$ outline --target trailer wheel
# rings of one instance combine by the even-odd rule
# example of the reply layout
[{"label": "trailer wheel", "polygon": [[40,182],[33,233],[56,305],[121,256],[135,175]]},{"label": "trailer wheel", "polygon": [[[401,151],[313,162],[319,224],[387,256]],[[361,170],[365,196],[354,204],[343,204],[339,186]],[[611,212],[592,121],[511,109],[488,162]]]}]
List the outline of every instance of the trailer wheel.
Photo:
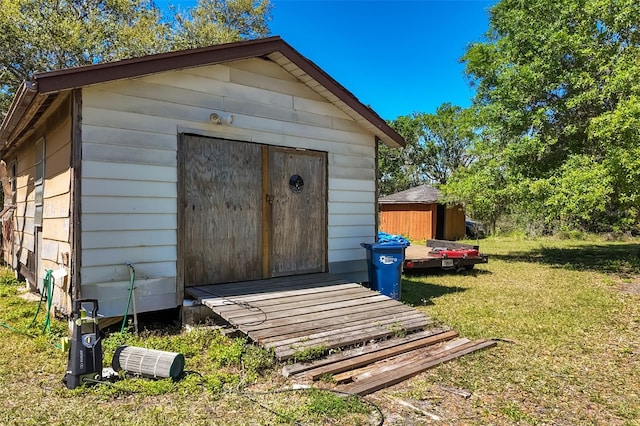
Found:
[{"label": "trailer wheel", "polygon": [[467,270],[471,270],[474,269],[475,264],[474,266],[474,264],[469,264],[471,265],[466,265],[463,267]]}]

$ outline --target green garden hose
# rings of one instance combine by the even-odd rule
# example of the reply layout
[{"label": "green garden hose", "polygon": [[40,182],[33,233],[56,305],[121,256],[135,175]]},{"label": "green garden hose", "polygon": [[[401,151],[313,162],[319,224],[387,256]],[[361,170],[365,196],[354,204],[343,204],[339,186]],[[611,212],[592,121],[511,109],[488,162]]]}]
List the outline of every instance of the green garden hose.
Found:
[{"label": "green garden hose", "polygon": [[47,310],[44,324],[42,329],[43,335],[46,331],[50,331],[50,313],[52,305],[53,293],[54,291],[55,279],[52,274],[52,270],[47,270],[45,276],[43,280],[43,287],[40,299],[38,303],[37,309],[33,318],[31,322],[27,327],[27,329],[32,327],[35,323],[41,308],[42,303],[46,298],[47,302]]},{"label": "green garden hose", "polygon": [[134,287],[135,275],[135,270],[131,263],[125,264],[129,267],[130,271],[130,283],[128,299],[125,312],[124,311],[123,319],[120,332],[124,332],[127,318],[131,304]]},{"label": "green garden hose", "polygon": [[[51,316],[50,314],[53,302],[53,296],[55,284],[55,279],[52,274],[52,270],[47,270],[43,282],[43,287],[35,314],[27,329],[31,328],[35,323],[41,309],[42,303],[46,298],[47,304],[47,310],[45,320],[42,329],[42,333],[43,335],[51,332]],[[1,326],[12,331],[29,337],[33,337],[25,331],[17,329],[5,323],[0,323]],[[59,349],[63,347],[59,344],[52,342],[53,345]]]}]

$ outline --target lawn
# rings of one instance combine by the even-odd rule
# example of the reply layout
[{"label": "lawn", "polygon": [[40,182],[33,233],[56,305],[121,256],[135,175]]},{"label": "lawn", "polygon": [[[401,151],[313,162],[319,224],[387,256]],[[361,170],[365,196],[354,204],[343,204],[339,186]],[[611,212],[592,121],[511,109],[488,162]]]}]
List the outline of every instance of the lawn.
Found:
[{"label": "lawn", "polygon": [[[123,343],[185,353],[187,369],[194,372],[179,382],[127,378],[112,386],[102,385],[70,391],[62,385],[67,355],[53,345],[57,340],[41,334],[42,312],[29,329],[37,304],[19,298],[19,285],[5,275],[0,284],[0,367],[0,424],[120,424],[153,425],[320,424],[359,425],[377,424],[380,418],[372,402],[384,412],[385,424],[567,424],[640,425],[640,240],[614,241],[593,238],[582,240],[491,238],[480,241],[482,251],[490,255],[489,263],[461,273],[441,272],[403,277],[403,300],[458,331],[462,337],[499,339],[498,346],[445,364],[365,399],[344,399],[330,392],[284,391],[294,384],[279,376],[281,366],[272,361],[269,353],[210,329],[187,333],[174,325],[161,330],[147,330],[138,337],[129,332],[112,334],[104,341],[105,366],[117,346]],[[65,335],[65,323],[53,322],[52,334]],[[331,387],[330,380],[318,386]]]}]

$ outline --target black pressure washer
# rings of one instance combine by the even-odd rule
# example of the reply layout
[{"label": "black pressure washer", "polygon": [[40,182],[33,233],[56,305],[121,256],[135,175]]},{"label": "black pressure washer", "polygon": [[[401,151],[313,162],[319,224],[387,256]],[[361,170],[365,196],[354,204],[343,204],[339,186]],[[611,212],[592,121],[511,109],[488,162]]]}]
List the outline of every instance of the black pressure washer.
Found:
[{"label": "black pressure washer", "polygon": [[95,383],[102,380],[102,365],[103,361],[102,344],[102,338],[98,324],[98,299],[79,299],[74,302],[74,309],[72,313],[72,323],[73,329],[70,344],[67,372],[63,380],[67,388],[73,389],[84,384]]}]

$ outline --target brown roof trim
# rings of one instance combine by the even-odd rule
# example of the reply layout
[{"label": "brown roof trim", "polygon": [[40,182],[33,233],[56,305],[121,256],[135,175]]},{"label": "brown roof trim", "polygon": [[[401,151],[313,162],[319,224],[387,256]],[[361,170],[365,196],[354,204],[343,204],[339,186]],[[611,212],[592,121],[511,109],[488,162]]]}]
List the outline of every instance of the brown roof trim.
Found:
[{"label": "brown roof trim", "polygon": [[348,106],[374,125],[387,136],[403,147],[407,144],[404,138],[393,129],[374,111],[360,102],[353,94],[331,77],[314,63],[303,56],[287,43],[282,41],[283,47],[278,51],[286,56],[306,73],[317,81],[323,86],[343,100]]},{"label": "brown roof trim", "polygon": [[248,58],[264,56],[277,50],[284,43],[279,36],[267,38],[223,44],[193,49],[150,55],[117,61],[42,73],[38,73],[34,75],[40,93],[56,92],[114,80],[130,78],[166,71]]},{"label": "brown roof trim", "polygon": [[[328,90],[382,133],[387,141],[391,140],[401,146],[407,145],[404,138],[393,129],[375,112],[363,104],[350,92],[311,61],[302,55],[278,36],[224,44],[194,49],[151,55],[106,63],[35,74],[34,78],[38,94],[52,93],[120,79],[132,78],[160,72],[257,57],[263,57],[276,52],[280,53]],[[12,109],[6,118],[17,122],[21,120],[29,104],[25,104],[17,95],[12,105]],[[3,121],[0,136],[5,139],[9,135]]]},{"label": "brown roof trim", "polygon": [[36,86],[30,82],[24,81],[19,87],[7,113],[0,125],[0,143],[4,144],[13,130],[14,130],[37,94]]}]

